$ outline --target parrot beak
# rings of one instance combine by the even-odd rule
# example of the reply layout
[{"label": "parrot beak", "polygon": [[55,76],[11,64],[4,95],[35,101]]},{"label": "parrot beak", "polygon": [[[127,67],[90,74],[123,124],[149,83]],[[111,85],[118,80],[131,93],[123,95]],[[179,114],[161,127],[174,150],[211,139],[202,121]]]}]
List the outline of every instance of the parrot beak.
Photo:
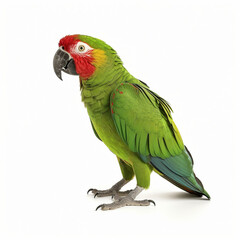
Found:
[{"label": "parrot beak", "polygon": [[66,73],[73,75],[78,75],[76,71],[75,64],[73,59],[72,56],[61,47],[57,50],[57,51],[54,56],[53,62],[53,66],[55,73],[60,80],[62,80],[62,78],[61,71],[64,71]]}]

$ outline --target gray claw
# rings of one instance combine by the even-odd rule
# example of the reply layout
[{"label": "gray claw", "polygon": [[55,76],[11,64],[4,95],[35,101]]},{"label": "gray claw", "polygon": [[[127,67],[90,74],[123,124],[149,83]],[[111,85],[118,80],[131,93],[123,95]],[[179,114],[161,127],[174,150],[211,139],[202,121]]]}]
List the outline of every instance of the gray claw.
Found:
[{"label": "gray claw", "polygon": [[148,200],[151,204],[152,202],[155,207],[156,205],[156,203],[152,200]]},{"label": "gray claw", "polygon": [[90,188],[87,192],[87,194],[94,189],[92,188]]},{"label": "gray claw", "polygon": [[102,204],[98,206],[95,211],[99,210],[98,209],[103,207],[105,205],[103,204]]}]

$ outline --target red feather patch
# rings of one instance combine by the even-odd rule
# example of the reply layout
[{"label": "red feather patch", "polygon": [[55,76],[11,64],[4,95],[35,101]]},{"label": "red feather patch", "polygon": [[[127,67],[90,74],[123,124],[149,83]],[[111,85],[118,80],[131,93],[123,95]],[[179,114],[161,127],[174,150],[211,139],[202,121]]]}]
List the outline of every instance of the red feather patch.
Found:
[{"label": "red feather patch", "polygon": [[74,51],[76,44],[80,41],[79,36],[80,35],[70,35],[66,36],[59,41],[59,48],[61,45],[64,49],[66,51],[71,55],[74,60],[76,71],[80,76],[83,80],[87,79],[94,73],[96,68],[95,67],[92,63],[94,59],[92,55],[92,51],[89,51],[85,53],[81,54],[76,53],[76,51]]},{"label": "red feather patch", "polygon": [[88,54],[81,55],[77,54],[71,54],[74,60],[76,68],[76,72],[84,79],[86,79],[90,77],[94,72],[96,68],[91,64],[93,60],[93,56],[88,53]]},{"label": "red feather patch", "polygon": [[63,46],[66,51],[69,51],[70,50],[70,46],[74,45],[75,44],[79,41],[78,37],[77,36],[79,35],[68,35],[66,36],[59,41],[59,47],[62,46]]}]

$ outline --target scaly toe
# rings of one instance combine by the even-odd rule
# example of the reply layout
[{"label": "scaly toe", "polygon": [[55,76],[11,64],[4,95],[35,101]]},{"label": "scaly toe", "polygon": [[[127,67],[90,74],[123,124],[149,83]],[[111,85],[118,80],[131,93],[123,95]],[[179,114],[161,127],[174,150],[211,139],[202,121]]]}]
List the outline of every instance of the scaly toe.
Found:
[{"label": "scaly toe", "polygon": [[149,206],[151,202],[152,203],[155,205],[155,202],[151,200],[135,200],[131,197],[129,196],[125,196],[118,200],[117,200],[110,204],[102,204],[97,207],[96,210],[100,209],[103,210],[112,210],[126,206]]},{"label": "scaly toe", "polygon": [[91,188],[87,191],[87,195],[90,191],[93,195],[94,193],[94,198],[97,197],[104,197],[111,196],[115,195],[116,191],[111,189],[105,190],[99,190]]}]

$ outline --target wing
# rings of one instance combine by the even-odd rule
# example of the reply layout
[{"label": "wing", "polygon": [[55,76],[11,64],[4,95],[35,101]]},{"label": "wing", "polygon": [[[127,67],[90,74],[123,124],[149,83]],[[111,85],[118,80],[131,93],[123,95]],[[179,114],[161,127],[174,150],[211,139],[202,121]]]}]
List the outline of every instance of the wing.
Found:
[{"label": "wing", "polygon": [[184,148],[183,142],[179,132],[171,117],[171,108],[166,101],[151,91],[145,86],[136,84],[126,83],[122,83],[117,89],[112,92],[110,100],[112,115],[117,131],[123,140],[133,152],[137,152],[144,156],[150,155],[154,157],[160,157],[163,159],[180,154]]},{"label": "wing", "polygon": [[118,88],[113,91],[110,98],[112,116],[118,133],[126,144],[127,144],[131,151],[137,152],[143,161],[152,165],[155,169],[162,176],[175,185],[191,193],[201,196],[203,194],[210,197],[204,189],[199,179],[197,179],[193,171],[193,163],[191,155],[185,147],[179,132],[172,118],[171,113],[172,110],[169,104],[162,98],[150,90],[147,86],[142,84],[122,83]]}]

